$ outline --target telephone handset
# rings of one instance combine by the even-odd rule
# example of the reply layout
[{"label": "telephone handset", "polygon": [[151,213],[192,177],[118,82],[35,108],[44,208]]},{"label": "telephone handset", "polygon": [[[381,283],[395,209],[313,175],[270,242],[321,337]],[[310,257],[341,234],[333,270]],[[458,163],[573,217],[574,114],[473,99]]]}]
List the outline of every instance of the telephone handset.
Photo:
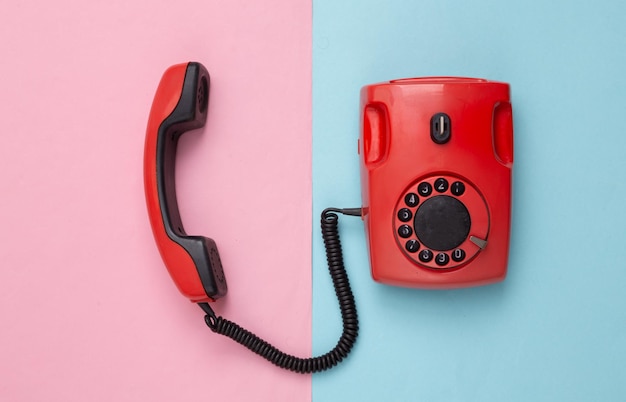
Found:
[{"label": "telephone handset", "polygon": [[178,141],[181,135],[188,131],[204,126],[207,117],[210,83],[210,78],[206,68],[199,63],[186,63],[173,66],[165,72],[157,90],[150,114],[147,131],[144,158],[144,183],[149,216],[156,242],[165,264],[181,293],[194,302],[214,301],[226,294],[227,286],[217,247],[212,239],[199,236],[189,236],[185,233],[179,212],[175,189],[175,159]]}]

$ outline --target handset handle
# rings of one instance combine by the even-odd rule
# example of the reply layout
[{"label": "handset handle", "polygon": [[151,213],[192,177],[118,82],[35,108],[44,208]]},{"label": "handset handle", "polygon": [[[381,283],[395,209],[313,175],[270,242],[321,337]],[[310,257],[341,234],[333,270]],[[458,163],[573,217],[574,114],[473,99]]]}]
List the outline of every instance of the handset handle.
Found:
[{"label": "handset handle", "polygon": [[144,156],[144,183],[147,206],[152,230],[162,258],[170,274],[180,291],[193,302],[201,302],[214,301],[227,293],[227,286],[217,247],[213,240],[202,236],[189,236],[185,233],[179,212],[175,189],[175,163],[178,140],[184,132],[203,127],[207,117],[210,82],[210,75],[202,64],[195,62],[190,62],[172,66],[164,73],[155,95],[150,114],[147,129]]}]

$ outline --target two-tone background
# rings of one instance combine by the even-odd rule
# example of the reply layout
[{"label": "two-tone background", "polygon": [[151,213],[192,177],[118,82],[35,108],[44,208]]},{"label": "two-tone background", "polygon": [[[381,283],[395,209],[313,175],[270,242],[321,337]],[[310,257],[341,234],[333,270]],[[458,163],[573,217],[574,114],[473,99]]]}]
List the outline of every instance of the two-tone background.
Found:
[{"label": "two-tone background", "polygon": [[[126,1],[90,2],[63,0],[55,2],[31,1],[2,4],[0,16],[0,185],[0,401],[176,401],[199,400],[252,401],[620,401],[626,399],[626,253],[626,118],[626,5],[612,0],[595,2],[395,1]],[[331,371],[306,377],[277,369],[229,340],[212,334],[204,324],[201,310],[179,295],[163,266],[151,234],[144,201],[142,171],[143,144],[149,107],[161,74],[169,65],[190,60],[203,62],[213,77],[206,129],[186,134],[181,140],[177,164],[178,196],[186,232],[213,237],[219,245],[230,289],[227,298],[214,305],[218,313],[241,324],[290,353],[306,356],[332,349],[341,331],[339,314],[327,270],[318,224],[320,211],[327,206],[352,207],[361,205],[356,140],[359,128],[358,91],[364,84],[410,76],[455,75],[495,79],[511,83],[515,130],[513,220],[508,279],[499,285],[452,291],[421,291],[383,286],[370,280],[362,223],[357,218],[341,218],[342,243],[361,318],[361,335],[351,357]]]}]

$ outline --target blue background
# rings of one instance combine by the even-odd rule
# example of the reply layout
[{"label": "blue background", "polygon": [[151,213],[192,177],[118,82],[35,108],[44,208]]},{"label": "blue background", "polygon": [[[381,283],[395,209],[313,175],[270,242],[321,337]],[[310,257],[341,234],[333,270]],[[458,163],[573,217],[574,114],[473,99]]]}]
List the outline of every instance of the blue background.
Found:
[{"label": "blue background", "polygon": [[[313,401],[591,401],[626,401],[626,255],[626,157],[626,3],[617,1],[472,1],[351,1],[313,0],[313,163],[314,229],[317,233],[319,212],[327,206],[360,207],[360,180],[356,143],[359,132],[359,90],[363,85],[396,78],[435,75],[473,76],[505,81],[511,83],[515,130],[513,220],[508,278],[502,283],[480,288],[445,291],[410,290],[376,284],[370,277],[362,221],[344,216],[340,222],[345,258],[360,312],[361,334],[349,360],[329,372],[313,375]],[[338,308],[327,271],[322,241],[314,234],[313,352],[318,355],[333,347],[341,330]]]}]

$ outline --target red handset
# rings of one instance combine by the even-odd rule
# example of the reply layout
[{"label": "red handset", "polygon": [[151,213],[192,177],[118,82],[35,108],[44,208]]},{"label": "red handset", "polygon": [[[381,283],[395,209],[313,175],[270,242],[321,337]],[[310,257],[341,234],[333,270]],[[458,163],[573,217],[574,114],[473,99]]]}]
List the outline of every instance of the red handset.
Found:
[{"label": "red handset", "polygon": [[150,114],[147,129],[144,156],[144,183],[148,212],[155,240],[163,260],[178,289],[193,302],[202,302],[213,301],[226,294],[227,287],[217,247],[213,240],[202,236],[189,236],[185,233],[179,213],[175,189],[175,162],[176,150],[179,137],[186,132],[204,126],[207,116],[210,79],[208,72],[200,63],[191,62],[172,66],[164,73],[155,95]]},{"label": "red handset", "polygon": [[359,142],[361,166],[363,217],[367,234],[372,276],[375,280],[386,284],[424,288],[449,288],[482,285],[504,280],[507,268],[511,209],[511,176],[513,160],[513,137],[512,114],[508,84],[480,79],[448,77],[434,77],[397,80],[366,86],[361,91],[362,133]]}]

